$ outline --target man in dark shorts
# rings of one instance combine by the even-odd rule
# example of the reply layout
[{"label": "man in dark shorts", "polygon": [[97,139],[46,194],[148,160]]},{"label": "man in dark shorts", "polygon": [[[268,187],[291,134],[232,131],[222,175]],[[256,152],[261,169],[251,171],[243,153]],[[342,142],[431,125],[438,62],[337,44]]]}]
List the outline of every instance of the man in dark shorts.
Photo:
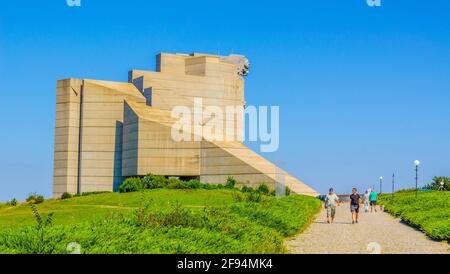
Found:
[{"label": "man in dark shorts", "polygon": [[357,192],[357,189],[355,188],[352,189],[352,193],[350,196],[350,207],[352,215],[352,224],[358,223],[358,219],[360,203],[360,196]]},{"label": "man in dark shorts", "polygon": [[370,204],[370,210],[372,213],[374,209],[376,213],[377,211],[376,207],[377,203],[377,192],[374,190],[372,190],[369,196]]}]

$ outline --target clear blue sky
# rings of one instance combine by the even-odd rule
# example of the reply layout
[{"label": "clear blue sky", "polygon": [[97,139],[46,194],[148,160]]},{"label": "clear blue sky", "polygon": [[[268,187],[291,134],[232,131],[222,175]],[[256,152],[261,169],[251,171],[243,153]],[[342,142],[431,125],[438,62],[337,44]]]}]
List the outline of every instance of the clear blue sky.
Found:
[{"label": "clear blue sky", "polygon": [[364,0],[258,1],[166,1],[126,0],[117,1],[83,0],[80,8],[69,8],[64,0],[27,1],[5,0],[0,2],[0,75],[1,101],[0,116],[2,120],[0,139],[0,202],[14,197],[22,199],[31,191],[51,196],[55,99],[55,80],[70,77],[126,81],[129,69],[154,70],[154,57],[159,52],[239,53],[248,56],[252,64],[250,76],[246,78],[246,95],[249,105],[280,105],[281,139],[279,152],[263,155],[322,192],[332,185],[340,192],[348,192],[353,185],[362,188],[376,184],[381,174],[389,180],[393,172],[397,173],[399,187],[411,187],[414,183],[413,160],[421,159],[421,180],[428,183],[434,175],[450,175],[450,0],[383,0],[381,8],[369,8]]}]

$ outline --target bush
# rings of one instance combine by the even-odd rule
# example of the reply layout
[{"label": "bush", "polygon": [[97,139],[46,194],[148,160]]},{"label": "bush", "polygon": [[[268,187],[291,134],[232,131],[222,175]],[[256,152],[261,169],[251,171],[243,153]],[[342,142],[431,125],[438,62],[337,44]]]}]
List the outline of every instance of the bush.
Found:
[{"label": "bush", "polygon": [[[292,236],[302,231],[313,221],[314,217],[320,210],[320,201],[312,197],[298,196],[292,196],[290,197],[285,197],[280,199],[270,198],[261,203],[236,203],[231,205],[230,210],[239,215],[244,216],[254,223],[266,226],[274,229],[281,234],[286,237]],[[299,208],[301,208],[301,213],[299,212]]]},{"label": "bush", "polygon": [[253,192],[255,191],[252,187],[246,186],[245,185],[241,188],[241,192],[245,193],[249,192]]},{"label": "bush", "polygon": [[393,193],[395,195],[385,194],[380,197],[380,204],[384,205],[386,211],[396,217],[400,218],[406,223],[423,231],[430,237],[436,240],[442,240],[450,241],[450,192],[434,191],[418,193],[418,197],[416,199],[416,191],[405,191]]},{"label": "bush", "polygon": [[28,198],[26,200],[27,203],[30,204],[40,204],[44,202],[45,200],[43,196],[41,195],[35,194],[37,193],[33,193],[31,194],[30,194]]},{"label": "bush", "polygon": [[188,181],[186,184],[189,189],[199,189],[203,187],[203,185],[199,180],[195,179]]},{"label": "bush", "polygon": [[7,206],[11,206],[14,207],[18,205],[18,201],[14,198],[13,199],[7,202],[6,204]]},{"label": "bush", "polygon": [[80,194],[76,194],[72,196],[74,197],[82,197],[94,195],[98,195],[108,193],[112,193],[109,191],[99,191],[95,192],[84,192]]},{"label": "bush", "polygon": [[263,201],[263,195],[259,192],[254,190],[252,191],[240,192],[238,191],[233,193],[232,197],[235,202],[242,202],[255,203],[259,203]]},{"label": "bush", "polygon": [[261,184],[257,189],[258,192],[265,195],[268,195],[270,191],[268,186],[265,184]]},{"label": "bush", "polygon": [[262,199],[262,194],[260,192],[254,191],[256,192],[250,192],[246,194],[246,199],[244,200],[248,202],[252,202],[259,203]]},{"label": "bush", "polygon": [[427,185],[426,184],[426,188],[430,188],[434,190],[440,190],[441,188],[441,182],[444,182],[444,189],[442,190],[450,191],[450,178],[448,177],[440,177],[436,176],[435,178],[434,176],[432,183]]},{"label": "bush", "polygon": [[133,192],[139,191],[144,189],[144,183],[142,179],[140,178],[127,178],[120,187],[119,190],[120,193],[124,193]]},{"label": "bush", "polygon": [[8,246],[7,250],[14,247],[16,253],[33,254],[51,254],[57,252],[56,247],[63,239],[64,234],[57,235],[52,233],[51,229],[53,222],[53,213],[48,214],[46,217],[40,214],[34,204],[32,204],[31,209],[35,218],[36,224],[33,226],[25,228],[23,231],[16,234],[12,233],[6,236],[0,237],[0,243],[3,242],[3,244]]},{"label": "bush", "polygon": [[234,178],[230,176],[229,178],[228,176],[226,183],[225,188],[232,189],[234,189],[236,184],[236,180]]},{"label": "bush", "polygon": [[215,190],[227,188],[224,185],[220,184],[215,184],[209,183],[203,184],[202,182],[202,188],[208,190]]},{"label": "bush", "polygon": [[262,194],[268,196],[276,196],[276,191],[274,190],[271,191],[267,185],[267,184],[262,183],[257,189],[253,189],[253,188],[248,186],[244,186],[241,188],[241,192],[246,193],[257,193]]},{"label": "bush", "polygon": [[147,189],[153,189],[166,188],[168,184],[168,180],[166,177],[162,176],[155,175],[149,174],[143,178],[144,188]]},{"label": "bush", "polygon": [[288,187],[286,187],[286,193],[285,191],[286,196],[290,196],[291,192],[290,188]]},{"label": "bush", "polygon": [[[126,179],[119,189],[120,193],[134,192],[146,189],[201,189],[211,190],[230,189],[235,189],[237,182],[232,176],[228,177],[225,185],[221,184],[203,183],[197,179],[193,179],[187,182],[176,178],[167,179],[167,178],[163,176],[149,174],[142,178],[130,178]],[[268,196],[275,196],[275,191],[270,191],[268,184],[263,183],[256,189],[245,185],[241,188],[241,192],[252,194],[244,200],[255,201],[259,201],[261,194]],[[286,195],[290,195],[290,190],[286,186]]]},{"label": "bush", "polygon": [[170,189],[187,189],[188,187],[187,183],[181,181],[181,180],[174,178],[170,178],[168,181],[167,188]]},{"label": "bush", "polygon": [[69,199],[73,197],[73,195],[67,192],[64,192],[61,196],[61,198],[62,200]]},{"label": "bush", "polygon": [[143,180],[144,188],[147,189],[151,189],[153,188],[152,185],[153,180],[154,176],[155,175],[149,174],[145,176],[142,180]]}]

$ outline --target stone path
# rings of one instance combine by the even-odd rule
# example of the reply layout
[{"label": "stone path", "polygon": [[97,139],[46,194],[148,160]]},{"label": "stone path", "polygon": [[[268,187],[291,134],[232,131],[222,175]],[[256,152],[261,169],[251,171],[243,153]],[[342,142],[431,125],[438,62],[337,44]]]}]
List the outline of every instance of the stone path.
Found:
[{"label": "stone path", "polygon": [[360,212],[360,220],[358,224],[351,224],[351,216],[349,208],[349,204],[345,203],[337,208],[336,218],[333,224],[326,223],[326,213],[324,209],[317,217],[314,223],[304,232],[286,242],[287,247],[290,252],[296,254],[371,254],[369,253],[384,254],[450,254],[450,246],[446,243],[437,242],[430,239],[423,233],[403,223],[399,220],[384,212],[372,213]]}]

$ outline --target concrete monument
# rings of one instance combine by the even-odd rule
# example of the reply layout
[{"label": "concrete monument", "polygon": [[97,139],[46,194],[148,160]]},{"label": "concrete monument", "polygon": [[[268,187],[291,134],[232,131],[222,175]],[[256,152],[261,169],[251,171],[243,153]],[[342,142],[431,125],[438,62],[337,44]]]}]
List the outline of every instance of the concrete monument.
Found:
[{"label": "concrete monument", "polygon": [[[195,102],[201,99],[203,106],[213,106],[224,109],[231,106],[241,107],[245,106],[243,77],[248,74],[249,64],[246,58],[238,55],[222,56],[199,54],[161,54],[157,55],[157,67],[155,72],[134,70],[130,71],[128,83],[80,79],[68,79],[57,81],[57,90],[53,194],[58,197],[65,192],[74,193],[117,190],[125,177],[142,176],[151,173],[157,175],[197,178],[206,183],[224,183],[229,175],[242,184],[253,186],[265,183],[274,188],[279,178],[283,178],[283,183],[296,193],[316,196],[317,192],[248,148],[238,138],[242,133],[243,116],[223,117],[225,125],[224,132],[236,138],[226,138],[222,141],[193,138],[189,141],[178,141],[173,139],[173,129],[178,120],[174,118],[171,111],[177,106],[194,107]],[[194,130],[187,135],[195,135],[198,133]]]}]

